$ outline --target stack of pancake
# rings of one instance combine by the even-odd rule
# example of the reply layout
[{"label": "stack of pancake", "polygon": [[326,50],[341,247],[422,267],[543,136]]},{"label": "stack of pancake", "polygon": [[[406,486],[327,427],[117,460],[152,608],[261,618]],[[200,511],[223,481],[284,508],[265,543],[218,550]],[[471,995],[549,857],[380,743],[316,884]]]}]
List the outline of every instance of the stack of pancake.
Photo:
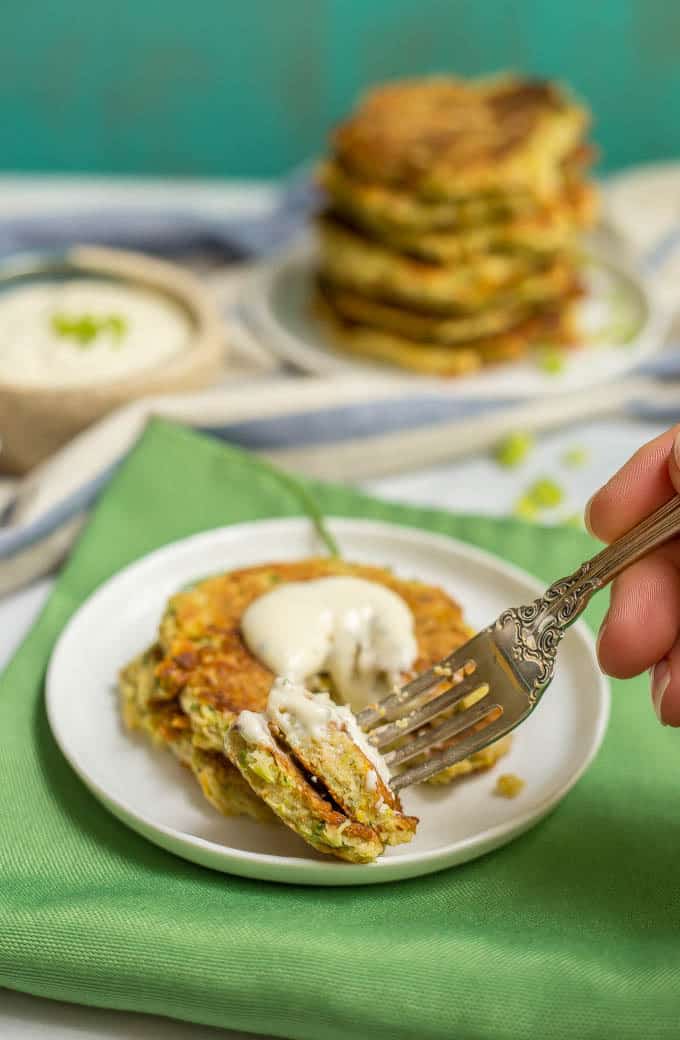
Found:
[{"label": "stack of pancake", "polygon": [[551,83],[506,76],[482,81],[435,78],[394,83],[373,90],[332,136],[332,156],[319,171],[328,205],[319,218],[320,260],[316,306],[343,349],[428,374],[456,377],[486,364],[522,357],[535,344],[570,344],[578,341],[575,302],[581,291],[575,249],[578,233],[594,221],[597,195],[585,175],[594,153],[584,138],[590,120],[587,112]]},{"label": "stack of pancake", "polygon": [[[261,564],[202,580],[173,596],[166,606],[154,644],[120,671],[119,691],[122,715],[127,727],[145,733],[155,745],[165,746],[193,773],[208,801],[224,816],[245,815],[264,822],[275,822],[275,813],[319,851],[354,861],[368,861],[382,852],[383,838],[370,829],[352,829],[332,798],[324,798],[315,782],[326,775],[318,761],[306,771],[298,753],[277,751],[268,767],[256,772],[256,762],[233,727],[244,711],[265,713],[275,676],[250,650],[241,633],[242,618],[249,605],[280,583],[306,581],[333,576],[359,577],[386,587],[402,598],[412,614],[418,655],[411,672],[401,677],[406,680],[432,666],[466,642],[472,634],[463,617],[462,609],[444,590],[415,580],[402,580],[386,569],[332,558],[312,558],[280,563]],[[506,736],[483,750],[445,769],[429,782],[443,783],[490,767],[509,750],[511,737]],[[379,806],[383,818],[380,828],[395,828],[387,843],[410,840],[416,827],[413,819],[387,813]],[[348,785],[353,782],[352,763],[340,754],[338,768],[345,773]],[[313,686],[334,691],[331,676],[310,677]],[[390,796],[377,785],[371,789],[384,803]],[[338,750],[337,740],[330,736],[328,754]],[[389,807],[399,809],[398,799]]]}]

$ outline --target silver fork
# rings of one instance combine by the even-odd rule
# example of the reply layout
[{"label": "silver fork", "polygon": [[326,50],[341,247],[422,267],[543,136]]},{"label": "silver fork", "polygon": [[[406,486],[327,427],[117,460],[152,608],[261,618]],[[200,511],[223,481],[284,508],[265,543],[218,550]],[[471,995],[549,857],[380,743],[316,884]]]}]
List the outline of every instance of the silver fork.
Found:
[{"label": "silver fork", "polygon": [[[369,740],[382,751],[393,776],[390,784],[395,793],[428,778],[499,740],[529,716],[552,680],[559,644],[567,628],[581,616],[593,594],[611,582],[623,570],[680,533],[680,496],[676,496],[583,565],[569,577],[559,579],[531,604],[505,610],[496,621],[442,661],[384,699],[358,714],[359,725],[369,733]],[[469,696],[474,701],[435,726],[428,725],[445,712],[449,712]],[[425,759],[402,771],[395,772],[402,764],[425,755]],[[400,739],[413,731],[417,734],[407,742]]]}]

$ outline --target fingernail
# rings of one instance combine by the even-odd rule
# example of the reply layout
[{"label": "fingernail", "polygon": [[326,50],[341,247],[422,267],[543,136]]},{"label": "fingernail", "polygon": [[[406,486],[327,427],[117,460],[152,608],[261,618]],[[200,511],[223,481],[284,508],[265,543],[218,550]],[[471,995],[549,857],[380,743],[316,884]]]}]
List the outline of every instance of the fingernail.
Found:
[{"label": "fingernail", "polygon": [[680,469],[680,430],[675,436],[673,444],[673,453],[676,464]]},{"label": "fingernail", "polygon": [[592,535],[593,533],[590,522],[590,514],[592,503],[596,493],[588,500],[584,510],[584,524],[588,532]]},{"label": "fingernail", "polygon": [[670,682],[671,676],[671,672],[670,665],[667,659],[663,659],[651,669],[651,693],[653,706],[656,714],[662,725],[666,725],[662,715],[662,711],[663,699]]}]

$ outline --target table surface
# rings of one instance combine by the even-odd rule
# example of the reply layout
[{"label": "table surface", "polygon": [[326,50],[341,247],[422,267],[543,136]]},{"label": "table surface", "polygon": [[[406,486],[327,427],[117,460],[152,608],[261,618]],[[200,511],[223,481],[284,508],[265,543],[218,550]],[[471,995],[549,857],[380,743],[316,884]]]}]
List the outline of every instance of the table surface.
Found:
[{"label": "table surface", "polygon": [[[501,515],[509,513],[525,488],[539,476],[551,476],[565,489],[565,501],[554,514],[555,519],[582,512],[588,497],[645,441],[661,432],[661,426],[613,420],[589,424],[576,430],[567,429],[542,437],[525,464],[518,468],[503,469],[487,456],[362,483],[362,487],[375,495],[412,504],[441,507],[458,512],[474,512]],[[3,989],[0,993],[0,1035],[5,1040],[81,1040],[85,1036],[94,1040],[152,1040],[162,1036],[164,1040],[207,1040],[217,1034],[235,1040],[245,1040],[245,1034],[174,1022],[152,1016],[122,1013],[58,1003]],[[124,202],[138,201],[139,182],[82,179],[77,185],[64,179],[1,179],[0,213],[25,210],[37,204],[49,211],[68,204],[86,192],[91,200],[110,199],[113,188]],[[4,667],[30,627],[50,592],[52,577],[37,582],[0,602],[0,670]],[[270,196],[267,185],[226,185],[220,181],[192,188],[208,206],[246,204],[255,208],[266,203]],[[566,469],[561,461],[565,452],[574,447],[586,447],[589,461],[577,469]],[[175,185],[161,182],[156,196],[159,206],[174,200]],[[144,199],[148,198],[145,184],[143,191]]]}]

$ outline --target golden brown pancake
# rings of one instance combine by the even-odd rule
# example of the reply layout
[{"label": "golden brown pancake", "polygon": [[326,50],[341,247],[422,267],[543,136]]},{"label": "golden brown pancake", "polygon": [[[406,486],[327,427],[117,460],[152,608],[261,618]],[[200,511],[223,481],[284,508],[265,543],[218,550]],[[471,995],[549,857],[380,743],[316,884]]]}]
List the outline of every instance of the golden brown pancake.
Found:
[{"label": "golden brown pancake", "polygon": [[156,676],[156,668],[162,657],[162,650],[157,643],[134,659],[120,672],[119,683],[122,716],[128,729],[144,731],[155,744],[168,746],[183,763],[187,764],[191,754],[191,742],[184,739],[191,736],[191,727],[177,700],[164,698],[161,694]]},{"label": "golden brown pancake", "polygon": [[[334,575],[351,575],[384,585],[402,597],[413,614],[418,654],[415,670],[420,671],[434,664],[464,642],[469,633],[464,623],[461,608],[443,590],[415,581],[406,581],[381,568],[326,557],[260,565],[206,579],[187,591],[180,592],[172,598],[160,626],[160,642],[165,653],[156,670],[162,696],[173,700],[181,696],[184,711],[189,710],[209,746],[220,749],[220,738],[213,729],[217,724],[211,713],[217,712],[227,726],[241,710],[264,711],[274,674],[251,653],[242,638],[240,626],[242,616],[251,603],[280,582],[311,580]],[[208,714],[200,718],[202,708]]]},{"label": "golden brown pancake", "polygon": [[343,319],[333,307],[327,296],[318,294],[314,303],[315,312],[327,327],[337,348],[362,357],[390,364],[425,375],[449,378],[459,377],[477,371],[484,366],[515,360],[526,356],[532,347],[546,343],[569,345],[577,340],[577,328],[573,305],[560,305],[554,310],[548,309],[529,317],[510,329],[491,335],[449,344],[416,338]]},{"label": "golden brown pancake", "polygon": [[274,816],[265,802],[254,793],[251,786],[242,776],[240,772],[222,752],[208,751],[193,746],[190,765],[207,800],[224,816],[246,815],[266,823],[274,822]]},{"label": "golden brown pancake", "polygon": [[[312,580],[333,575],[348,575],[362,578],[387,586],[404,600],[412,613],[418,656],[410,673],[404,674],[403,681],[432,666],[463,644],[471,635],[460,606],[442,589],[413,580],[407,581],[382,568],[325,557],[260,565],[206,579],[172,597],[161,624],[160,637],[165,653],[156,670],[163,696],[178,700],[191,722],[195,744],[206,750],[221,751],[230,726],[241,710],[264,711],[274,676],[251,652],[242,638],[240,624],[244,612],[253,601],[279,583]],[[331,688],[326,676],[310,679],[307,685],[313,688]]]},{"label": "golden brown pancake", "polygon": [[490,193],[451,200],[438,200],[424,199],[398,187],[357,179],[335,162],[329,159],[319,167],[317,180],[329,199],[333,209],[354,220],[358,225],[377,233],[393,231],[419,233],[432,231],[470,228],[498,222],[534,212],[537,202],[529,192]]},{"label": "golden brown pancake", "polygon": [[[462,349],[469,345],[474,349],[474,341],[491,338],[516,328],[528,319],[546,310],[553,312],[556,306],[554,302],[544,305],[527,305],[510,300],[503,304],[460,316],[446,316],[434,315],[374,299],[330,284],[319,283],[319,293],[331,309],[331,316],[350,324],[367,326],[374,329],[421,342],[449,345],[460,345]],[[564,303],[580,294],[579,286],[574,284],[569,294],[563,297]]]},{"label": "golden brown pancake", "polygon": [[163,746],[170,750],[180,762],[194,773],[207,799],[224,815],[246,815],[265,821],[272,818],[263,802],[254,795],[251,789],[228,759],[221,753],[205,751],[196,746],[190,720],[182,709],[177,699],[168,700],[160,689],[156,675],[156,668],[162,656],[161,648],[156,644],[128,664],[121,672],[119,686],[122,715],[127,728],[145,733],[156,746]]},{"label": "golden brown pancake", "polygon": [[486,253],[553,253],[567,250],[573,246],[578,233],[592,224],[595,217],[597,196],[594,187],[585,183],[566,187],[559,199],[525,214],[459,229],[445,229],[430,231],[384,228],[372,235],[370,226],[363,230],[392,249],[428,261],[446,264],[456,262],[462,263],[480,258]]},{"label": "golden brown pancake", "polygon": [[322,278],[330,283],[382,301],[389,301],[422,311],[447,315],[467,313],[501,305],[539,303],[561,296],[571,287],[574,277],[572,260],[568,255],[556,254],[545,258],[530,254],[502,252],[482,254],[467,262],[445,264],[431,263],[396,252],[337,222],[327,219],[319,223],[319,267]]},{"label": "golden brown pancake", "polygon": [[[297,749],[297,762],[284,742],[255,757],[232,726],[242,710],[264,711],[274,676],[250,651],[242,639],[240,625],[244,611],[254,600],[280,582],[309,580],[332,575],[353,575],[385,585],[403,598],[413,614],[418,657],[413,670],[403,680],[435,663],[466,641],[471,634],[463,619],[461,608],[440,588],[401,579],[384,569],[331,558],[313,559],[260,565],[206,579],[172,597],[161,622],[158,642],[123,669],[120,679],[121,706],[126,725],[143,730],[154,743],[167,746],[195,775],[208,801],[225,815],[243,813],[260,820],[272,819],[270,809],[320,850],[365,863],[382,852],[383,844],[411,839],[416,820],[402,815],[398,798],[376,786],[376,800],[367,799],[356,784],[361,756],[350,750],[342,733],[337,734],[339,758],[333,767],[320,749]],[[313,783],[311,771],[323,764],[337,799]],[[327,676],[312,678],[312,686],[331,688]],[[380,820],[374,815],[381,798],[388,810]],[[284,792],[279,788],[284,780],[294,789]],[[348,789],[341,796],[343,777]]]},{"label": "golden brown pancake", "polygon": [[350,709],[334,705],[327,693],[308,693],[308,699],[321,701],[323,710],[329,710],[330,718],[321,737],[309,732],[308,726],[299,725],[294,703],[276,711],[272,720],[271,703],[268,714],[270,718],[269,729],[279,743],[284,745],[308,776],[314,776],[321,782],[336,806],[350,818],[371,827],[385,845],[394,845],[409,842],[415,834],[418,819],[404,814],[400,799],[389,786],[389,770],[385,767],[379,772],[374,761],[367,756],[373,752],[367,742],[361,747],[356,738],[363,739]]},{"label": "golden brown pancake", "polygon": [[353,862],[365,863],[375,860],[383,851],[383,845],[378,835],[372,828],[345,815],[315,788],[287,751],[277,743],[253,744],[245,740],[237,722],[226,734],[225,745],[230,758],[237,763],[242,775],[260,799],[289,827],[319,852]]},{"label": "golden brown pancake", "polygon": [[353,114],[335,130],[332,142],[335,157],[346,170],[361,179],[405,187],[412,194],[432,198],[453,199],[489,191],[528,191],[540,198],[553,198],[561,186],[560,162],[577,146],[588,125],[588,113],[552,83],[508,75],[493,79],[469,81],[444,76],[395,82],[373,89],[363,98]]}]

